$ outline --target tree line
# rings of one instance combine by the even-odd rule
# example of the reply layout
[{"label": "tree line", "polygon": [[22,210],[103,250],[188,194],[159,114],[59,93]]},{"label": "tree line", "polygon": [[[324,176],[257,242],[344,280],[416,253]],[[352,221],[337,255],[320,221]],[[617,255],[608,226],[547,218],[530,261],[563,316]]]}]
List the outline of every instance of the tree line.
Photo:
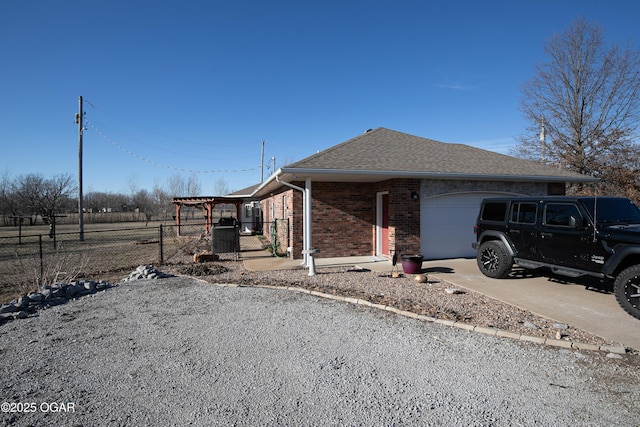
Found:
[{"label": "tree line", "polygon": [[[48,224],[57,216],[78,212],[78,199],[77,184],[72,174],[59,174],[48,178],[41,174],[33,173],[13,177],[5,172],[0,179],[0,215],[3,219],[3,225],[15,225],[20,218],[30,218],[31,222],[43,221]],[[179,175],[169,177],[165,186],[154,185],[153,190],[137,189],[135,183],[130,184],[130,193],[89,192],[83,195],[83,209],[85,214],[127,212],[137,213],[130,218],[148,221],[155,219],[166,219],[173,214],[172,198],[179,197],[201,196],[201,185],[195,174],[185,179]],[[220,178],[213,187],[217,195],[230,193],[225,180]]]}]

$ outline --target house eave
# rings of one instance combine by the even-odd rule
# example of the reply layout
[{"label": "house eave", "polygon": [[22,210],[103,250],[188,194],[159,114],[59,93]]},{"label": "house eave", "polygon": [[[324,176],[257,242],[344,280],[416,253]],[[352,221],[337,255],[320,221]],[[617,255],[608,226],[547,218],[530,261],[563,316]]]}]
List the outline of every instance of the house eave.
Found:
[{"label": "house eave", "polygon": [[579,174],[555,175],[530,175],[469,173],[453,172],[423,171],[407,171],[393,170],[389,171],[373,170],[320,169],[281,168],[280,180],[285,175],[289,175],[293,176],[297,179],[303,179],[306,177],[323,176],[327,182],[327,176],[331,177],[330,181],[343,181],[342,177],[360,177],[356,180],[384,180],[392,178],[415,178],[467,180],[494,180],[541,181],[556,182],[560,181],[573,182],[596,182],[600,179]]},{"label": "house eave", "polygon": [[369,170],[324,169],[304,168],[285,168],[279,169],[254,191],[253,197],[261,196],[273,191],[283,185],[277,181],[294,182],[299,182],[309,178],[313,181],[328,182],[378,182],[391,179],[422,179],[445,180],[490,181],[531,182],[546,183],[569,182],[579,183],[598,182],[598,178],[575,174],[561,175],[523,175],[501,174],[479,174],[420,171],[391,171]]}]

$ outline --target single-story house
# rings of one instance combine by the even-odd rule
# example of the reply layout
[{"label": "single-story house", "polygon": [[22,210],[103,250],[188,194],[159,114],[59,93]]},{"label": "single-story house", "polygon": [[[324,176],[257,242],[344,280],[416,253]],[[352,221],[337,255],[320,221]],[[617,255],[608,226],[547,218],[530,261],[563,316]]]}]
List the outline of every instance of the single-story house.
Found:
[{"label": "single-story house", "polygon": [[482,198],[504,195],[564,195],[567,183],[597,182],[595,178],[567,171],[540,163],[517,158],[461,144],[444,143],[383,128],[377,128],[279,169],[264,182],[245,195],[260,201],[265,226],[277,219],[286,219],[290,228],[287,246],[291,257],[301,258],[305,249],[318,248],[320,257],[355,256],[390,256],[396,251],[402,254],[422,254],[426,260],[476,256],[471,244],[475,238],[473,229]]},{"label": "single-story house", "polygon": [[237,209],[243,223],[250,211],[255,219],[258,210],[264,234],[269,235],[269,226],[277,221],[287,223],[286,241],[281,241],[290,257],[307,259],[308,249],[317,249],[320,257],[359,256],[377,256],[388,257],[394,254],[422,254],[427,260],[476,256],[471,244],[475,239],[473,229],[482,198],[504,195],[564,195],[567,183],[597,182],[595,178],[571,172],[536,162],[521,159],[461,144],[445,143],[383,128],[377,128],[277,170],[263,183],[228,195],[217,201],[242,200],[246,209]]}]

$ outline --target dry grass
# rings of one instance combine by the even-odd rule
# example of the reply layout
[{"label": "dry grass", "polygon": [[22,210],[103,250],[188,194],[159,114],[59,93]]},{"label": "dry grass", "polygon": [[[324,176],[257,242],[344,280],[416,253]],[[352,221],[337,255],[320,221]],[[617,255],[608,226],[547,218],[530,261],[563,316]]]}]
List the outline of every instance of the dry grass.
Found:
[{"label": "dry grass", "polygon": [[[48,237],[48,227],[44,226],[27,227],[31,230],[46,231],[44,235],[27,235],[24,231],[20,240],[15,233],[9,238],[0,238],[0,302],[6,302],[30,291],[35,291],[45,285],[60,282],[68,282],[75,279],[87,279],[110,280],[143,264],[160,264],[159,226],[144,227],[142,223],[133,223],[137,226],[132,229],[130,222],[120,224],[102,224],[85,229],[84,241],[80,242],[77,232],[63,232],[58,229],[55,247],[53,239]],[[164,227],[163,240],[163,258],[167,260],[176,255],[191,254],[207,245],[207,240],[200,235],[192,237],[176,237],[172,227]],[[5,227],[1,234],[9,234]]]}]

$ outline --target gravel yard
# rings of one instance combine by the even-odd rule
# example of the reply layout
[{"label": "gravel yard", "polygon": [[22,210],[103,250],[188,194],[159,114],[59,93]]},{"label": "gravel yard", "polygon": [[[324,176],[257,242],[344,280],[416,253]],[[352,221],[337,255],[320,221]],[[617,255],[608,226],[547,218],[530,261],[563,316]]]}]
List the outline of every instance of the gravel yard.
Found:
[{"label": "gravel yard", "polygon": [[[635,401],[640,389],[640,369],[635,355],[611,357],[605,353],[569,350],[500,338],[408,318],[388,312],[291,291],[245,287],[220,287],[187,276],[150,280],[134,280],[0,326],[1,425],[116,426],[225,425],[457,425],[500,426],[525,425],[553,426],[568,423],[578,425],[636,425],[639,414]],[[239,263],[222,263],[225,268],[206,266],[219,274],[200,276],[205,279],[250,284],[313,286],[328,292],[355,290],[389,301],[412,301],[424,291],[404,289],[411,281],[378,277],[370,272],[327,270],[310,279],[303,270],[254,274],[242,270]],[[476,304],[490,304],[505,324],[540,320],[471,297],[465,304],[421,299],[420,307],[438,310],[451,316],[461,313],[474,322]],[[446,283],[419,285],[441,297]],[[469,298],[469,293],[445,296]]]},{"label": "gravel yard", "polygon": [[428,275],[428,283],[416,283],[412,275],[394,279],[387,274],[352,268],[319,268],[316,276],[309,277],[304,269],[261,272],[247,271],[241,263],[229,262],[221,263],[189,264],[179,264],[171,266],[168,271],[196,276],[210,283],[232,283],[246,286],[261,285],[281,287],[297,287],[337,295],[359,298],[377,304],[385,305],[439,319],[452,320],[535,337],[541,337],[597,345],[616,345],[613,342],[567,325],[563,325],[502,302],[471,291],[448,293],[452,285]]}]

